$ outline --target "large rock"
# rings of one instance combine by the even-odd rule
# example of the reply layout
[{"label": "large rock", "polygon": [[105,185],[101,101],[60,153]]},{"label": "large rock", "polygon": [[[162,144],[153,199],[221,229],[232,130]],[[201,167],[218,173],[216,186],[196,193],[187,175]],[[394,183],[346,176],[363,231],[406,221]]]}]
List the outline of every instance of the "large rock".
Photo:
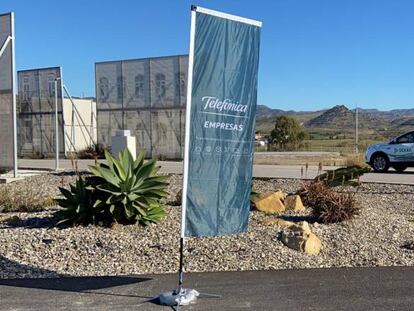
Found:
[{"label": "large rock", "polygon": [[254,204],[257,210],[268,213],[280,213],[284,211],[285,211],[285,207],[281,199],[282,194],[279,190],[278,192],[270,193],[260,196],[259,197],[254,199]]},{"label": "large rock", "polygon": [[290,210],[298,212],[300,211],[304,211],[305,209],[305,208],[299,195],[288,195],[284,200],[284,204],[286,208],[286,210]]},{"label": "large rock", "polygon": [[288,194],[280,190],[279,190],[274,193],[274,194],[279,197],[279,199],[283,202],[288,195]]},{"label": "large rock", "polygon": [[281,235],[281,240],[284,244],[290,248],[309,254],[314,255],[318,255],[321,249],[321,242],[319,238],[315,234],[311,232],[309,225],[306,221],[300,223],[292,225],[284,230]]}]

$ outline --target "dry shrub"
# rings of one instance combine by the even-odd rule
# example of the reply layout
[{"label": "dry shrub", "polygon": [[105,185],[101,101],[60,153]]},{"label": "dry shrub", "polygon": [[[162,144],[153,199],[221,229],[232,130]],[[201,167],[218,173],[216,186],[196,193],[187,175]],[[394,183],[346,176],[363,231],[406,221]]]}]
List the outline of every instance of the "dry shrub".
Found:
[{"label": "dry shrub", "polygon": [[12,190],[1,186],[0,191],[0,212],[36,212],[44,210],[52,206],[55,206],[56,204],[53,198],[49,196],[44,196],[42,193],[31,187],[28,187],[24,189],[16,190]]},{"label": "dry shrub", "polygon": [[341,193],[333,190],[323,181],[313,181],[304,185],[300,192],[303,203],[307,206],[312,208],[312,215],[318,222],[327,224],[340,222],[351,219],[355,215],[359,214],[359,208],[354,197],[351,193]]},{"label": "dry shrub", "polygon": [[76,151],[75,157],[79,159],[100,159],[104,158],[104,153],[106,148],[101,144],[97,144],[93,146],[89,146],[84,149],[80,150],[77,153]]},{"label": "dry shrub", "polygon": [[357,154],[350,154],[344,155],[344,165],[347,166],[355,166],[364,167],[368,165],[365,162],[364,154],[359,153]]}]

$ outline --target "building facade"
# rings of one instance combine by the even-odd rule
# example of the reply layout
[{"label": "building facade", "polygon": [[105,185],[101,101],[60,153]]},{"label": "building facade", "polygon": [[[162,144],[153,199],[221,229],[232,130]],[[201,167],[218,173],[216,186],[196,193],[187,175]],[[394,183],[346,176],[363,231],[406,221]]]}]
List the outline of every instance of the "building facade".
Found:
[{"label": "building facade", "polygon": [[7,170],[13,167],[13,95],[13,68],[12,64],[13,60],[12,46],[11,41],[7,39],[13,35],[12,30],[13,19],[11,14],[0,14],[0,50],[4,47],[3,52],[0,56],[0,145],[0,174],[3,169]]},{"label": "building facade", "polygon": [[62,104],[62,78],[62,72],[61,67],[46,68],[18,71],[18,88],[19,92],[18,111],[18,152],[20,157],[48,157],[55,154],[55,81],[57,78],[58,111],[59,126],[58,130],[59,140],[59,150],[62,156],[65,154],[64,143],[64,139]]},{"label": "building facade", "polygon": [[188,56],[184,55],[175,56],[104,62],[95,63],[96,83],[98,135],[98,142],[110,148],[111,138],[117,129],[131,130],[132,135],[136,137],[137,153],[144,149],[147,157],[157,157],[161,159],[182,159],[184,150],[184,138],[186,98],[188,63]]},{"label": "building facade", "polygon": [[45,68],[26,70],[18,72],[19,97],[18,106],[18,152],[20,157],[33,158],[41,158],[54,156],[56,151],[55,144],[55,80],[57,80],[58,116],[59,152],[62,156],[85,149],[96,144],[97,136],[96,103],[92,99],[66,98],[63,95],[63,84],[62,71],[60,67]]},{"label": "building facade", "polygon": [[65,132],[65,149],[66,153],[75,153],[95,145],[97,141],[97,124],[96,103],[93,99],[71,98],[73,99],[63,98],[64,134]]}]

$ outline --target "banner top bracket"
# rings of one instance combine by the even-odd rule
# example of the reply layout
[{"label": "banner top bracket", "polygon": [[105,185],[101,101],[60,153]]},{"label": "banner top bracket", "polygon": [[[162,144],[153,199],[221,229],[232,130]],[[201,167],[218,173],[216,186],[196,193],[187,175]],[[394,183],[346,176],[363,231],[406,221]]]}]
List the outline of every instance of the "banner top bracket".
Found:
[{"label": "banner top bracket", "polygon": [[243,23],[258,27],[262,27],[262,22],[260,21],[255,20],[238,16],[221,12],[201,7],[195,5],[191,5],[191,10],[197,12],[206,14],[226,19]]}]

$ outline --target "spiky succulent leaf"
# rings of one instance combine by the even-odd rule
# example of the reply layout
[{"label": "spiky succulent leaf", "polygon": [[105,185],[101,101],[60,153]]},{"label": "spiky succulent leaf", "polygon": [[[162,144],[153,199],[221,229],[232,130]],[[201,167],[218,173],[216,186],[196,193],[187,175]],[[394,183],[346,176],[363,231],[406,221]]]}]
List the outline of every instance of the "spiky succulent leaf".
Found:
[{"label": "spiky succulent leaf", "polygon": [[[104,153],[108,164],[100,164],[91,167],[91,171],[100,181],[95,187],[96,193],[100,200],[99,206],[105,209],[105,207],[117,222],[142,222],[141,220],[148,216],[148,210],[151,209],[151,205],[163,210],[160,200],[167,196],[166,187],[166,176],[158,176],[157,173],[159,169],[155,160],[144,161],[145,152],[140,152],[135,161],[127,148],[119,153],[118,158],[114,158],[109,152]],[[161,219],[157,217],[154,219],[158,220]]]},{"label": "spiky succulent leaf", "polygon": [[84,181],[82,178],[77,178],[75,185],[70,185],[70,191],[64,188],[58,188],[63,196],[55,200],[62,209],[55,212],[55,216],[61,219],[57,224],[86,225],[92,222],[94,213],[93,208],[93,204],[91,198],[90,190],[88,190]]}]

